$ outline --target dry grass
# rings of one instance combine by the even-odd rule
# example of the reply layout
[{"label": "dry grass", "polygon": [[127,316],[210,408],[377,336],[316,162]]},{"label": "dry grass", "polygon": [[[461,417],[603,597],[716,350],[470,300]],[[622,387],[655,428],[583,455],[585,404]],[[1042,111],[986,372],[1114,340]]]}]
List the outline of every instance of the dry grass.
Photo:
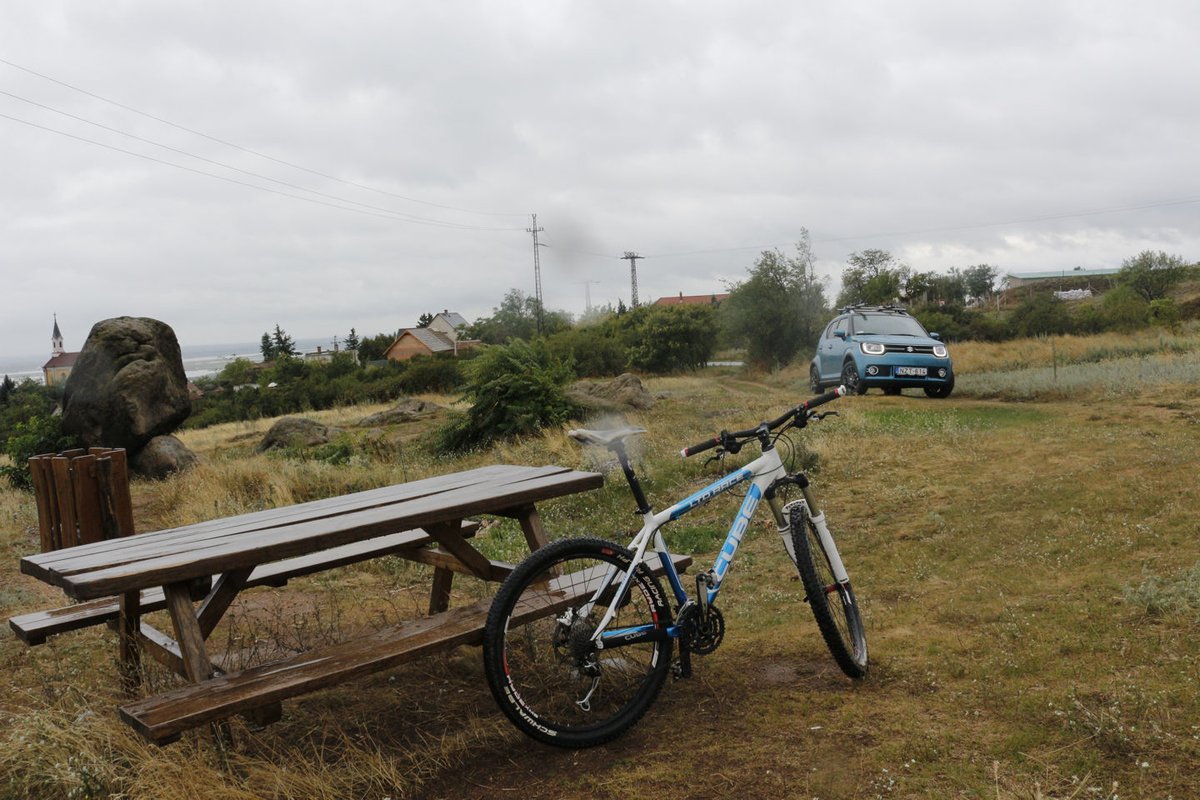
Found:
[{"label": "dry grass", "polygon": [[[234,746],[225,749],[205,730],[162,750],[144,745],[112,713],[118,701],[111,634],[98,630],[67,634],[35,649],[0,638],[0,665],[11,687],[0,699],[0,797],[372,798],[738,796],[848,798],[1179,798],[1200,796],[1200,609],[1195,606],[1200,402],[1194,358],[1167,351],[1178,377],[1113,399],[1102,391],[1018,404],[955,395],[947,400],[871,395],[839,401],[840,417],[804,431],[803,441],[822,458],[815,478],[865,609],[874,666],[863,684],[846,682],[824,650],[773,531],[761,524],[747,538],[721,600],[730,628],[722,650],[698,662],[694,680],[670,685],[644,721],[621,741],[589,752],[559,752],[532,745],[503,722],[484,686],[477,651],[466,649],[285,703],[283,721],[259,732],[235,724]],[[555,431],[456,462],[433,459],[408,430],[395,448],[370,448],[365,430],[352,431],[363,455],[345,466],[251,454],[263,424],[184,434],[208,463],[191,475],[135,487],[141,530],[497,461],[605,466]],[[383,560],[246,595],[213,642],[247,664],[420,612],[429,579],[423,567]],[[629,419],[650,428],[638,458],[657,506],[703,482],[700,463],[679,461],[677,448],[717,429],[752,423],[805,395],[802,369],[774,376],[677,377],[649,382],[661,399],[653,411]],[[17,557],[33,549],[35,517],[27,497],[0,491],[2,606],[9,615],[58,602],[54,591],[16,573]],[[605,488],[543,509],[552,533],[620,536],[637,522],[617,475]],[[986,352],[955,348],[956,363],[968,378],[987,362],[1009,371],[1038,341]],[[732,500],[690,514],[673,538],[683,541],[711,528],[718,541],[734,509]],[[516,557],[521,534],[504,522],[482,539],[489,552]],[[1056,342],[1081,363],[1091,348],[1120,349],[1129,341]],[[457,603],[484,591],[477,582],[461,580]],[[347,423],[371,412],[359,407],[345,416]]]}]

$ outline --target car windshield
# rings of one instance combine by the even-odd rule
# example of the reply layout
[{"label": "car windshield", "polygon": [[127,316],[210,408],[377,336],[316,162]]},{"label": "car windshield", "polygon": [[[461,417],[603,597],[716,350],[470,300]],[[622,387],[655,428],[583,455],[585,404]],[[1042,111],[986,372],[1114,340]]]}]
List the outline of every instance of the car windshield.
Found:
[{"label": "car windshield", "polygon": [[872,315],[855,315],[853,319],[854,333],[858,335],[897,335],[926,337],[927,333],[913,317],[894,315],[874,314]]}]

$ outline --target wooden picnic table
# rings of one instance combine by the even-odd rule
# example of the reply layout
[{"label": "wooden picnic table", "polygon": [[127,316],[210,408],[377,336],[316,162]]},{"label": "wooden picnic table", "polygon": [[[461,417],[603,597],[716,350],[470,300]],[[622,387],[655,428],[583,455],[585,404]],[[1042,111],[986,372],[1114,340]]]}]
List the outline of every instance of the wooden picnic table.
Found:
[{"label": "wooden picnic table", "polygon": [[[118,630],[119,654],[125,676],[137,675],[143,651],[188,679],[189,685],[122,706],[121,716],[152,742],[172,742],[185,729],[243,712],[264,723],[279,718],[279,701],[437,650],[479,641],[489,601],[449,610],[451,582],[456,571],[491,581],[503,580],[513,566],[488,559],[467,541],[475,532],[469,518],[482,514],[516,518],[532,550],[547,543],[535,503],[602,486],[602,475],[552,466],[536,467],[496,465],[347,495],[27,556],[21,560],[21,571],[62,588],[69,597],[88,602],[51,612],[110,619]],[[292,577],[385,554],[395,555],[434,566],[429,615],[354,641],[228,675],[215,666],[205,643],[241,590],[255,585],[279,585]],[[170,615],[173,637],[148,625],[140,616],[147,611],[165,607]]]}]

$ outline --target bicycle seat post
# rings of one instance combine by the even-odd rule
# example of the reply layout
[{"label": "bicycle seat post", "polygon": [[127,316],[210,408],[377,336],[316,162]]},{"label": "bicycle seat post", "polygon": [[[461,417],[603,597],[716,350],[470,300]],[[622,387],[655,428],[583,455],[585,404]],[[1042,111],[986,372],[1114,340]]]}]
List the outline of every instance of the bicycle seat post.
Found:
[{"label": "bicycle seat post", "polygon": [[638,513],[644,516],[653,512],[652,511],[640,483],[629,461],[623,442],[617,441],[612,444],[610,449],[615,453],[638,506]]}]

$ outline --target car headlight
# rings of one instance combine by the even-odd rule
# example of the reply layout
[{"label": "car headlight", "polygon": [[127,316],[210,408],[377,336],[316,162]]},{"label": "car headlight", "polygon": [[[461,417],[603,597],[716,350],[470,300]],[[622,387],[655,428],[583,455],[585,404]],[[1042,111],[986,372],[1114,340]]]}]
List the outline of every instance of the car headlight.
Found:
[{"label": "car headlight", "polygon": [[871,355],[883,355],[885,352],[885,347],[883,344],[874,342],[861,342],[861,349],[864,354]]},{"label": "car headlight", "polygon": [[940,358],[946,358],[948,354],[947,348],[943,345],[938,344],[934,346],[932,351],[934,356]]}]

